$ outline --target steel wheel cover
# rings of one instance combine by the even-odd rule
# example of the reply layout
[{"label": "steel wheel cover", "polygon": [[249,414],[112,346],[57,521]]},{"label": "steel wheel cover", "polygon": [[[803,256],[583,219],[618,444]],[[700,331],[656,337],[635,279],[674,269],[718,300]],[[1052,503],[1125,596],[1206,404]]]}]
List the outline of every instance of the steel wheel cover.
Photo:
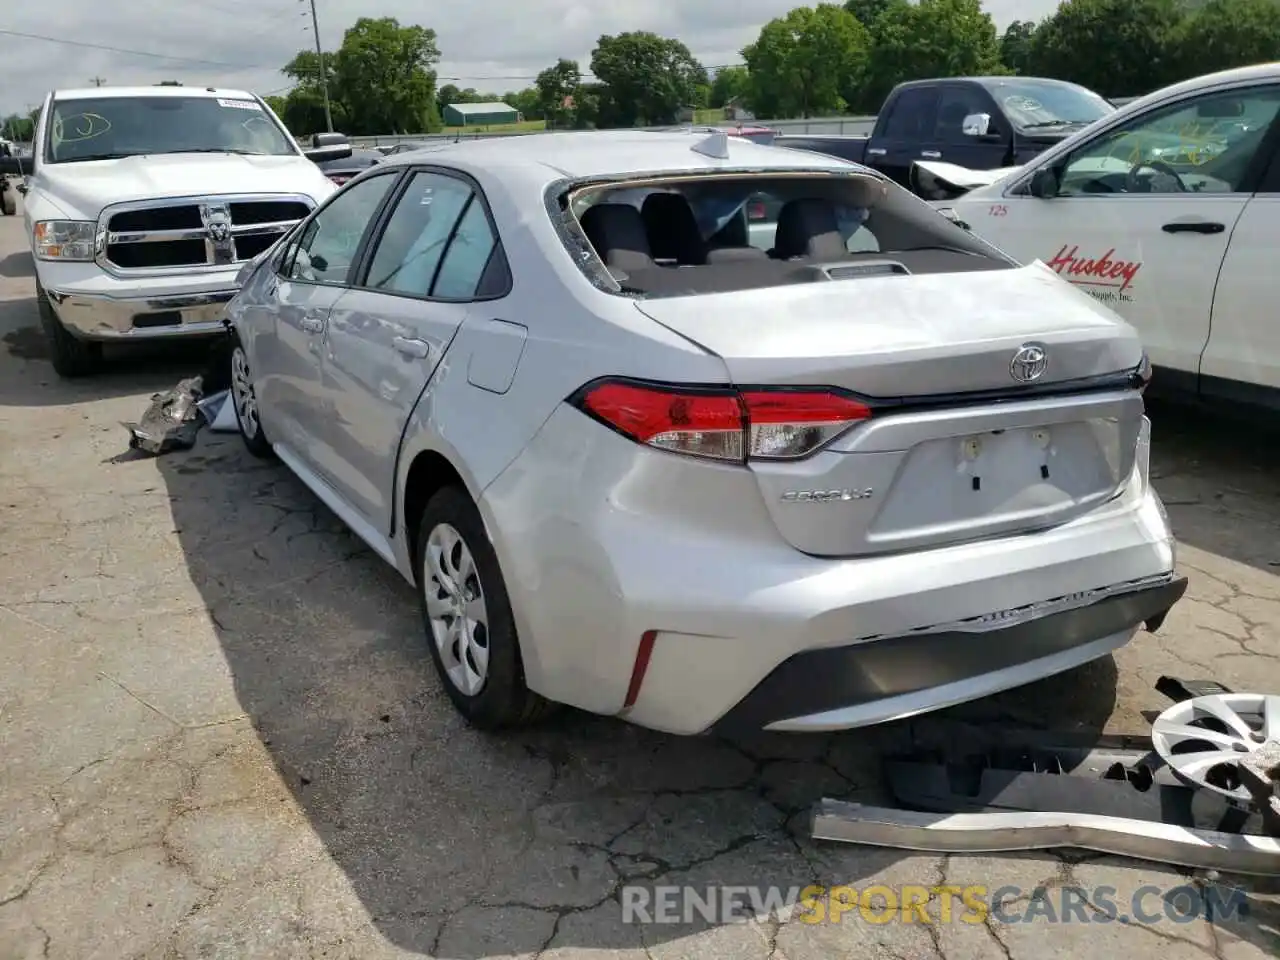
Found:
[{"label": "steel wheel cover", "polygon": [[424,557],[422,579],[430,628],[446,674],[453,685],[464,695],[475,696],[482,690],[486,681],[489,662],[489,624],[485,596],[473,555],[460,533],[449,523],[439,523],[429,532]]},{"label": "steel wheel cover", "polygon": [[1280,741],[1280,696],[1248,693],[1233,693],[1193,698],[1171,706],[1158,716],[1151,729],[1154,749],[1176,775],[1188,783],[1245,803],[1251,802],[1250,792],[1240,783],[1239,762],[1268,741]]}]

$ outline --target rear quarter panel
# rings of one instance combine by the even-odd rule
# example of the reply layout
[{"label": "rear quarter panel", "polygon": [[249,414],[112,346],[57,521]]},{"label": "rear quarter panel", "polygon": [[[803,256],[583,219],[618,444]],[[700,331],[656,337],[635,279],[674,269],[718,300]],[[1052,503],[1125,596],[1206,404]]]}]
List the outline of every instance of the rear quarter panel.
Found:
[{"label": "rear quarter panel", "polygon": [[[639,313],[631,299],[598,291],[574,264],[543,205],[542,195],[504,184],[500,171],[467,170],[485,191],[511,269],[512,287],[508,297],[474,304],[408,421],[397,466],[397,515],[402,516],[409,470],[416,456],[429,450],[445,456],[459,473],[484,516],[501,561],[506,553],[500,529],[495,528],[485,500],[485,491],[517,457],[561,404],[583,384],[600,376],[615,375],[701,382],[726,382],[728,374],[722,361]],[[492,331],[494,319],[523,327],[527,332],[513,376],[504,393],[478,385],[485,379],[470,372],[486,365],[486,350],[499,348]],[[396,529],[396,548],[406,570],[412,570],[402,529]]]}]

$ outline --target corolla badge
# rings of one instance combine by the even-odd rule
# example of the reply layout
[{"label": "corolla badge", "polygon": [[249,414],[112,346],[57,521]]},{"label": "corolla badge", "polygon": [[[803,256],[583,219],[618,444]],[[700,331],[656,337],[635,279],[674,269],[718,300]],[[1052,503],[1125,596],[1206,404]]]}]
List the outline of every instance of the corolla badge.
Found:
[{"label": "corolla badge", "polygon": [[1014,355],[1010,363],[1010,373],[1013,379],[1022,383],[1030,383],[1039,379],[1046,372],[1048,361],[1046,349],[1042,345],[1034,343],[1026,343]]},{"label": "corolla badge", "polygon": [[873,490],[869,488],[844,488],[827,490],[792,490],[784,492],[780,498],[783,502],[806,503],[843,502],[867,499],[873,495]]}]

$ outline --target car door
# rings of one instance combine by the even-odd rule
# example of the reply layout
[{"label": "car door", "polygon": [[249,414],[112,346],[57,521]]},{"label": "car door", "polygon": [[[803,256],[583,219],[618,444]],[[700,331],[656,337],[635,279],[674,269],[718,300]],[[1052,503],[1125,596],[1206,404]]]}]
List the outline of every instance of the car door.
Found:
[{"label": "car door", "polygon": [[939,159],[940,151],[926,144],[931,141],[937,122],[940,90],[935,86],[922,86],[903,89],[893,99],[882,135],[873,138],[866,151],[867,163],[890,177],[901,186],[908,187],[910,170],[913,163],[921,159]]},{"label": "car door", "polygon": [[271,308],[274,313],[268,337],[262,338],[254,359],[255,386],[265,421],[274,433],[273,439],[288,446],[293,452],[315,466],[319,455],[316,445],[318,427],[324,420],[324,400],[321,390],[321,361],[326,325],[332,307],[346,290],[351,269],[374,214],[396,179],[395,174],[373,177],[336,194],[301,227],[282,260]]},{"label": "car door", "polygon": [[[1161,104],[1100,131],[1067,152],[1031,164],[1003,196],[963,199],[953,206],[974,231],[1024,263],[1040,258],[1066,280],[1114,309],[1139,330],[1153,364],[1175,375],[1168,383],[1193,390],[1209,335],[1215,288],[1230,239],[1260,177],[1267,153],[1261,149],[1280,103],[1280,86],[1263,84],[1230,90],[1214,89]],[[1252,125],[1221,125],[1219,115],[1243,111],[1255,120]],[[1203,131],[1216,128],[1227,132],[1208,138]]]},{"label": "car door", "polygon": [[458,329],[477,302],[506,295],[505,260],[487,205],[477,186],[463,175],[438,169],[419,169],[407,177],[367,254],[355,287],[337,303],[331,315],[324,364],[324,389],[327,401],[326,444],[335,457],[331,470],[337,490],[349,504],[380,531],[390,530],[396,460],[405,424]]},{"label": "car door", "polygon": [[1273,136],[1271,165],[1256,194],[1249,200],[1232,233],[1214,295],[1210,335],[1201,360],[1200,390],[1204,394],[1280,407],[1280,325],[1275,320],[1276,304],[1280,302],[1280,274],[1276,269],[1276,250],[1280,249],[1280,151]]}]

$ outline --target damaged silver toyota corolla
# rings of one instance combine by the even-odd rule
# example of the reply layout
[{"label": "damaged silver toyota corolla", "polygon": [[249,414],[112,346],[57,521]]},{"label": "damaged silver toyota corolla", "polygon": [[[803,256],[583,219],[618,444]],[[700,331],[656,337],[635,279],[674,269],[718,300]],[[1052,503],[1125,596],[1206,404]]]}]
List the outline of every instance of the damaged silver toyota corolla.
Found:
[{"label": "damaged silver toyota corolla", "polygon": [[231,309],[233,394],[244,440],[255,455],[276,455],[419,591],[431,653],[450,698],[471,722],[490,729],[527,721],[555,701],[680,734],[729,729],[828,730],[876,723],[995,693],[1102,657],[1161,620],[1185,590],[1166,517],[1147,475],[1149,428],[1141,395],[1151,372],[1133,329],[1040,264],[1020,266],[875,172],[839,160],[714,134],[628,131],[470,141],[391,158],[346,185],[246,275]]}]

